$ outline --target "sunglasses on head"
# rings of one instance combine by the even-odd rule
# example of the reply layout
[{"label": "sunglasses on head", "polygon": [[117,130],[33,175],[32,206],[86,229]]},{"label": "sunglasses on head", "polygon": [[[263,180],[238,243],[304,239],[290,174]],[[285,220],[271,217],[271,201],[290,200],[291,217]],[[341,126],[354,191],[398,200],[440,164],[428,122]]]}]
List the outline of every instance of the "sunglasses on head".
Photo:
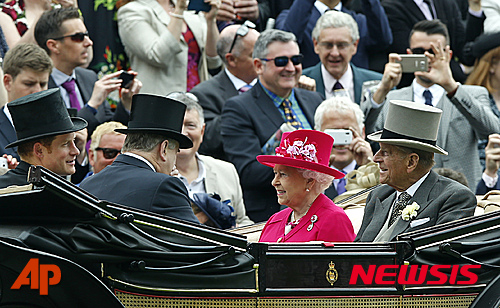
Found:
[{"label": "sunglasses on head", "polygon": [[260,60],[265,61],[273,61],[274,59],[274,63],[276,67],[284,67],[288,64],[289,60],[291,61],[293,65],[298,65],[302,63],[304,56],[301,54],[297,55],[295,55],[289,58],[289,57],[284,56],[276,57],[272,59],[260,58]]},{"label": "sunglasses on head", "polygon": [[111,148],[101,148],[99,147],[94,150],[101,150],[105,159],[112,159],[116,157],[117,155],[121,153],[121,150],[119,150]]},{"label": "sunglasses on head", "polygon": [[228,52],[230,54],[236,42],[238,36],[239,36],[243,37],[247,35],[249,31],[249,29],[255,29],[256,27],[256,25],[252,22],[248,20],[246,20],[237,30],[236,32],[230,48]]},{"label": "sunglasses on head", "polygon": [[65,38],[70,38],[72,41],[77,42],[83,42],[85,38],[85,36],[89,36],[88,30],[87,32],[79,32],[71,35],[61,36],[63,37],[54,38],[54,40],[61,40]]}]

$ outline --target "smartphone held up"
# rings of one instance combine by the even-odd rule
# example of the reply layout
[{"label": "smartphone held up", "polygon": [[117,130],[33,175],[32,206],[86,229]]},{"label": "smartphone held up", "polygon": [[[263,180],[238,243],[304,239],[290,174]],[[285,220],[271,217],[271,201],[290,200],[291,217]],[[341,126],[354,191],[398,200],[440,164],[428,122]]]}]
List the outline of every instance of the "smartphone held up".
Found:
[{"label": "smartphone held up", "polygon": [[325,131],[323,131],[333,137],[334,141],[333,146],[339,145],[348,145],[352,143],[353,137],[352,131],[348,129],[325,129]]}]

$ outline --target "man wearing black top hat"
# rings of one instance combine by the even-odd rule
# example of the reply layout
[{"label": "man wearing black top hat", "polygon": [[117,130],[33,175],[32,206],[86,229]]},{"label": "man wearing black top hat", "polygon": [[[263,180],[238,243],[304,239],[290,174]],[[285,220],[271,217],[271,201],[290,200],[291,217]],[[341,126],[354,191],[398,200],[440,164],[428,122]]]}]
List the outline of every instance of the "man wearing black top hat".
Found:
[{"label": "man wearing black top hat", "polygon": [[98,173],[80,183],[80,188],[86,190],[100,199],[193,222],[199,223],[191,208],[187,191],[184,185],[178,178],[170,176],[174,166],[179,148],[189,148],[193,146],[192,141],[181,133],[186,106],[181,102],[161,96],[146,94],[138,94],[133,97],[132,107],[128,129],[116,129],[117,132],[127,134],[122,150],[123,154],[118,156],[113,163]]},{"label": "man wearing black top hat", "polygon": [[16,130],[17,141],[10,143],[6,148],[17,146],[21,161],[17,167],[0,177],[0,189],[13,185],[26,185],[28,172],[30,165],[40,165],[62,176],[70,175],[75,173],[75,160],[80,152],[75,145],[75,132],[87,128],[87,122],[83,119],[77,117],[71,118],[63,102],[58,89],[49,89],[22,97],[9,103],[8,107]]}]

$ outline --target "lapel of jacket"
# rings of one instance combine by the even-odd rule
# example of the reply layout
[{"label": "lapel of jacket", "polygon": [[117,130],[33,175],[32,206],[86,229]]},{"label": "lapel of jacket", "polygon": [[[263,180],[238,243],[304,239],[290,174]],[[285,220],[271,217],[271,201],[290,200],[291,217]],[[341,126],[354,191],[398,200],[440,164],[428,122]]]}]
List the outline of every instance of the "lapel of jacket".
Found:
[{"label": "lapel of jacket", "polygon": [[352,69],[353,76],[354,94],[354,102],[359,105],[361,100],[361,96],[362,86],[363,84],[359,77],[359,70],[356,66],[351,63],[350,64],[350,65]]},{"label": "lapel of jacket", "polygon": [[9,143],[11,143],[17,140],[17,136],[13,126],[7,117],[4,112],[5,107],[1,107],[3,108],[0,108],[0,132],[5,138],[8,142]]},{"label": "lapel of jacket", "polygon": [[237,89],[236,89],[226,73],[224,68],[223,68],[220,74],[217,75],[213,78],[217,78],[218,81],[218,85],[220,89],[221,93],[224,93],[224,100],[226,100],[232,97],[239,95],[239,93]]},{"label": "lapel of jacket", "polygon": [[261,109],[263,115],[269,119],[275,126],[279,128],[284,121],[282,116],[280,112],[276,107],[274,103],[268,95],[264,91],[259,81],[257,84],[250,90],[252,95],[253,95],[255,104]]},{"label": "lapel of jacket", "polygon": [[80,73],[80,68],[75,68],[76,83],[77,85],[83,100],[83,105],[84,105],[90,100],[94,86],[93,84],[89,87],[87,80],[86,80],[84,75]]},{"label": "lapel of jacket", "polygon": [[410,0],[406,0],[406,4],[404,6],[408,8],[406,11],[413,15],[417,20],[425,20],[426,18],[420,9],[415,2],[416,1]]},{"label": "lapel of jacket", "polygon": [[[413,219],[417,219],[420,217],[418,216],[433,200],[429,200],[429,193],[439,178],[435,172],[431,171],[427,178],[424,181],[417,190],[412,198],[410,199],[409,204],[416,202],[420,207],[417,212],[417,216]],[[395,227],[391,236],[391,239],[395,238],[398,235],[402,233],[406,230],[410,228],[411,220],[405,222],[403,219],[399,219],[394,223],[396,223]]]},{"label": "lapel of jacket", "polygon": [[438,108],[442,110],[442,114],[438,132],[437,140],[437,144],[444,149],[446,149],[447,135],[453,111],[452,105],[447,96],[445,92],[436,106]]},{"label": "lapel of jacket", "polygon": [[377,235],[380,230],[386,221],[390,211],[392,203],[394,202],[396,196],[396,192],[394,189],[390,189],[389,193],[386,198],[382,199],[378,198],[375,199],[375,208],[373,215],[372,220],[369,226],[364,233],[369,232],[373,233],[369,236],[372,241]]},{"label": "lapel of jacket", "polygon": [[325,92],[324,79],[323,81],[321,70],[321,62],[319,62],[319,63],[312,67],[309,73],[310,77],[316,80],[316,91],[324,96],[326,95]]},{"label": "lapel of jacket", "polygon": [[218,186],[219,181],[217,180],[215,170],[212,170],[212,166],[208,163],[207,163],[205,159],[200,155],[200,160],[202,160],[204,168],[205,168],[206,172],[206,177],[204,183],[205,187],[205,191],[208,193],[220,193],[220,190]]},{"label": "lapel of jacket", "polygon": [[[150,7],[161,22],[167,27],[170,20],[170,16],[168,14],[158,2],[159,1],[153,0],[138,0],[136,1],[140,2],[147,7]],[[182,40],[182,35],[181,38]]]}]

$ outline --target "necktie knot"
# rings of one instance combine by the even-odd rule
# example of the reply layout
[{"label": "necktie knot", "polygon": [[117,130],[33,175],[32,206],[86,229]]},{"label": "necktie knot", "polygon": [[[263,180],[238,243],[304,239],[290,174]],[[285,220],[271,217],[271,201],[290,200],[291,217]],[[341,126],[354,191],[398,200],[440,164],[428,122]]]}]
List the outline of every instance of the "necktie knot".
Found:
[{"label": "necktie knot", "polygon": [[81,108],[80,104],[75,88],[76,82],[75,84],[75,79],[71,78],[71,79],[65,82],[61,85],[68,93],[70,101],[70,107],[75,108],[78,110],[82,109]]},{"label": "necktie knot", "polygon": [[425,104],[431,106],[433,106],[432,101],[432,97],[433,99],[432,93],[427,89],[423,91],[423,96],[425,99]]},{"label": "necktie knot", "polygon": [[252,88],[252,86],[247,84],[247,85],[242,86],[238,91],[239,91],[239,94],[245,93],[246,92]]},{"label": "necktie knot", "polygon": [[405,192],[404,192],[402,193],[401,193],[396,202],[394,205],[389,222],[389,226],[390,226],[400,217],[402,212],[409,202],[412,197],[412,196]]},{"label": "necktie knot", "polygon": [[334,91],[339,90],[340,90],[344,89],[342,85],[338,80],[334,85],[332,90]]}]

